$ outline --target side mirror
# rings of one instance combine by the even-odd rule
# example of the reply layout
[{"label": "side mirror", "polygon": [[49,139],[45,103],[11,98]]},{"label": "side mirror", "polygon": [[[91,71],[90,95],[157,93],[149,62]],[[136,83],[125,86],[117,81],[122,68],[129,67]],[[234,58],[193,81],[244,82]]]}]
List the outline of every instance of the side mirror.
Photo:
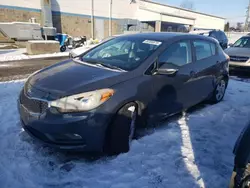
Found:
[{"label": "side mirror", "polygon": [[157,70],[157,74],[162,75],[170,75],[174,76],[178,71],[178,66],[174,65],[170,63],[165,63],[161,65]]},{"label": "side mirror", "polygon": [[231,43],[227,46],[232,47],[234,45]]}]

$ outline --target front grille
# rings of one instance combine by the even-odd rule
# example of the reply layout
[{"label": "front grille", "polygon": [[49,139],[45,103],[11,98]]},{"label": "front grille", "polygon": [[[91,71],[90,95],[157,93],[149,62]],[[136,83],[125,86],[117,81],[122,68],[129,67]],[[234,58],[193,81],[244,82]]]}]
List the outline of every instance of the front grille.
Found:
[{"label": "front grille", "polygon": [[233,56],[230,56],[230,61],[239,62],[247,62],[249,59],[249,57]]},{"label": "front grille", "polygon": [[48,103],[44,101],[39,100],[30,98],[26,96],[26,95],[23,90],[20,95],[20,102],[25,108],[31,112],[36,113],[43,113],[47,110],[48,106]]}]

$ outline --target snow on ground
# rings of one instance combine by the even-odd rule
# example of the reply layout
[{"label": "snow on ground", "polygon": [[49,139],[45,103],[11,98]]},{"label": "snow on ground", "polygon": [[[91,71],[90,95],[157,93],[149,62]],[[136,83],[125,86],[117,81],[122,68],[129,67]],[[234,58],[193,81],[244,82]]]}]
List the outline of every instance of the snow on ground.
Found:
[{"label": "snow on ground", "polygon": [[233,156],[232,151],[235,141],[242,129],[250,119],[250,84],[230,79],[230,83],[224,101],[216,105],[205,105],[205,107],[199,106],[194,109],[171,120],[158,127],[151,133],[132,143],[132,147],[129,153],[110,158],[103,158],[92,161],[83,157],[71,158],[34,143],[34,141],[23,132],[20,126],[18,114],[16,107],[16,101],[19,93],[23,85],[23,81],[10,82],[0,83],[0,157],[0,182],[1,188],[104,188],[164,188],[168,187],[175,188],[181,188],[185,187],[189,188],[200,187],[217,188],[228,187],[229,181],[233,166]]},{"label": "snow on ground", "polygon": [[[65,52],[61,52],[48,54],[32,55],[28,55],[24,53],[26,53],[26,49],[24,48],[19,48],[21,49],[16,49],[0,50],[0,62],[13,61],[25,60],[32,59],[55,57],[68,57],[69,55],[69,49]],[[92,44],[90,45],[89,45],[77,48],[72,50],[73,51],[75,55],[79,55],[89,49],[95,46],[96,46],[96,44]],[[40,42],[39,40],[38,42]],[[52,42],[54,42],[53,40]]]},{"label": "snow on ground", "polygon": [[0,50],[0,55],[4,54],[13,53],[14,53],[18,50],[16,49],[7,49],[3,50]]},{"label": "snow on ground", "polygon": [[0,62],[11,61],[15,61],[31,59],[45,58],[54,57],[65,57],[69,56],[69,52],[61,52],[49,54],[31,55],[24,54],[26,53],[26,49],[24,48],[19,48],[21,49],[16,49],[12,51],[8,50],[0,50]]},{"label": "snow on ground", "polygon": [[21,55],[25,53],[26,53],[26,48],[20,48],[18,49],[0,49],[0,53],[2,57],[4,55],[7,56],[14,56]]},{"label": "snow on ground", "polygon": [[[250,83],[250,79],[243,78],[247,76],[246,75],[244,76],[230,76],[230,78],[235,80],[245,82]],[[248,75],[248,77],[249,77],[249,76]]]}]

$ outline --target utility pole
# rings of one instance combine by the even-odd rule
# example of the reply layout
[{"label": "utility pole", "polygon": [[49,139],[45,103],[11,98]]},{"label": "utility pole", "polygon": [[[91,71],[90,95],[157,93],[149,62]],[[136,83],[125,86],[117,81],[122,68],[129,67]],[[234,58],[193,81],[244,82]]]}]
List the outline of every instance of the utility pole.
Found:
[{"label": "utility pole", "polygon": [[247,32],[249,27],[249,23],[250,13],[250,0],[249,1],[249,3],[247,8],[246,15],[245,26],[244,31]]},{"label": "utility pole", "polygon": [[91,0],[91,36],[93,40],[94,38],[94,0]]},{"label": "utility pole", "polygon": [[109,36],[112,36],[112,0],[110,0],[109,9]]}]

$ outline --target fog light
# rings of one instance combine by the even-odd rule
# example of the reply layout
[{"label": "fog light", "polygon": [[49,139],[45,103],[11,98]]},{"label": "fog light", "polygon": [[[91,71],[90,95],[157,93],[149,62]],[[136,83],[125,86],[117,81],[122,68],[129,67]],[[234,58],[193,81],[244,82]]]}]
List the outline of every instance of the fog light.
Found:
[{"label": "fog light", "polygon": [[74,141],[78,141],[76,142],[82,141],[82,137],[80,135],[76,134],[71,134],[67,133],[69,134],[52,134],[54,135],[49,134],[45,134],[47,137],[48,138],[52,141],[59,142],[63,142]]},{"label": "fog light", "polygon": [[52,107],[50,107],[50,112],[54,114],[59,114],[58,110],[56,108]]},{"label": "fog light", "polygon": [[77,134],[66,134],[64,135],[70,138],[75,140],[79,140],[83,138],[79,135]]}]

